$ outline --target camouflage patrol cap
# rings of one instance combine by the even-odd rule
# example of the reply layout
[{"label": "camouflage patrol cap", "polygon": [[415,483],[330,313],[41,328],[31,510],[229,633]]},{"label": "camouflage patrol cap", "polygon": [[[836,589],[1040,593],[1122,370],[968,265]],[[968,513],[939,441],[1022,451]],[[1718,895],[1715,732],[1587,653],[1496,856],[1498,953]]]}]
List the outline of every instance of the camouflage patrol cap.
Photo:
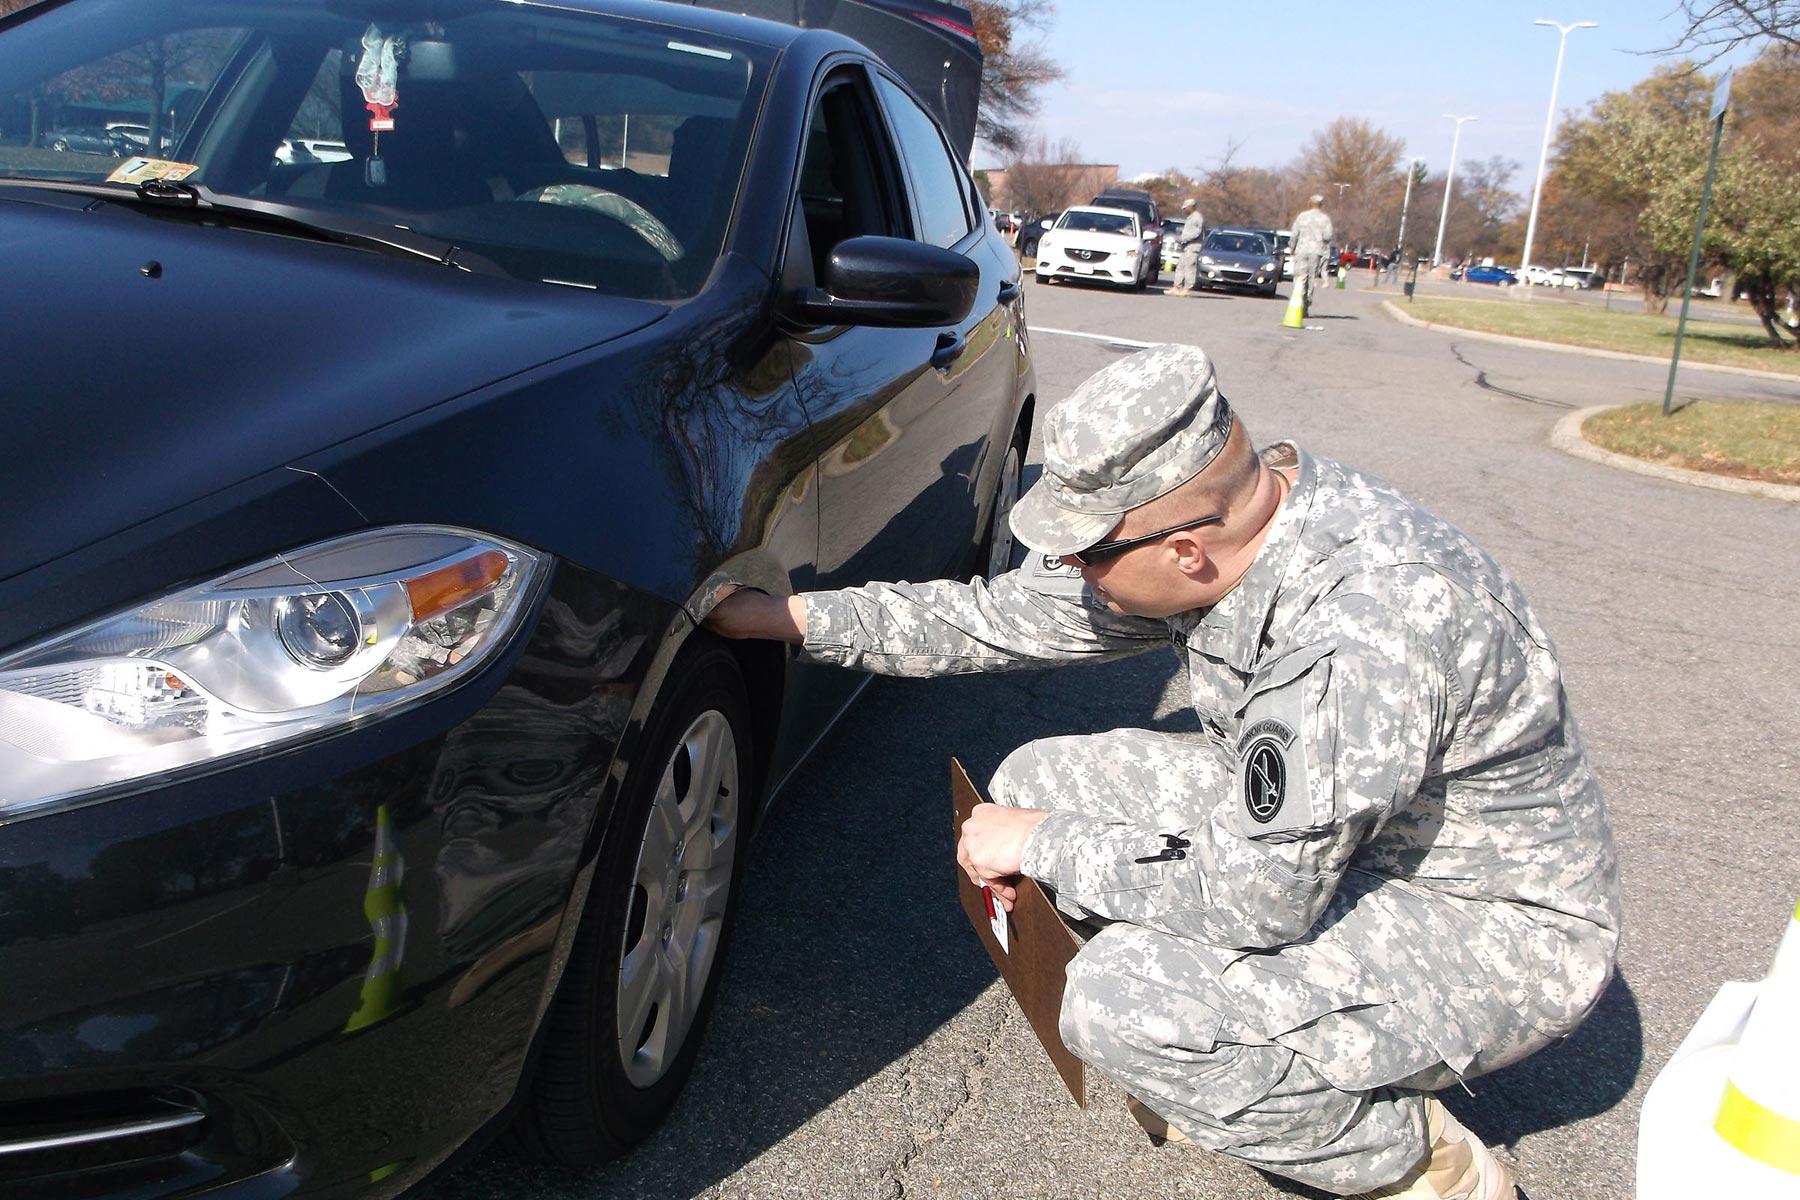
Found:
[{"label": "camouflage patrol cap", "polygon": [[1020,541],[1040,554],[1061,555],[1082,550],[1106,538],[1127,512],[1173,490],[1208,466],[1223,449],[1234,422],[1229,405],[1217,389],[1212,363],[1198,347],[1167,343],[1138,352],[1092,375],[1049,412],[1044,425],[1044,468],[1041,477],[1011,510],[1010,525]]}]

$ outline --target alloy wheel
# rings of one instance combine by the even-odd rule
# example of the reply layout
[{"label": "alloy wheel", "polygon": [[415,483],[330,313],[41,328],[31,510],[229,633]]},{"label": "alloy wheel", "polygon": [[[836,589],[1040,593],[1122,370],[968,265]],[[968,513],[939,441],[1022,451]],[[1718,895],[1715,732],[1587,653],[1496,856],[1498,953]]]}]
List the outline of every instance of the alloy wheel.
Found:
[{"label": "alloy wheel", "polygon": [[737,745],[730,722],[715,708],[700,713],[681,737],[658,782],[633,875],[633,894],[624,932],[618,984],[618,1049],[626,1076],[638,1088],[650,1087],[662,1078],[684,1045],[701,1005],[720,946],[736,861],[740,792]]}]

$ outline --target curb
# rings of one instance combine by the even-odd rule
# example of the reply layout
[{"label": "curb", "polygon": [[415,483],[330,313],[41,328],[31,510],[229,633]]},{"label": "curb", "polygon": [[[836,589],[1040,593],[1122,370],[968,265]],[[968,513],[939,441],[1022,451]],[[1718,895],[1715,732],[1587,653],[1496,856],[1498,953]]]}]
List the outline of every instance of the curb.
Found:
[{"label": "curb", "polygon": [[[1492,342],[1607,359],[1665,365],[1670,361],[1666,358],[1593,348],[1492,333],[1425,321],[1405,313],[1391,301],[1383,300],[1380,307],[1405,325]],[[1739,367],[1685,361],[1686,369],[1724,373],[1767,380],[1787,382],[1800,386],[1800,374],[1786,374]]]},{"label": "curb", "polygon": [[1599,405],[1573,411],[1561,418],[1553,428],[1550,437],[1551,445],[1562,452],[1607,466],[1672,482],[1791,503],[1800,503],[1800,486],[1749,480],[1655,463],[1604,449],[1589,442],[1581,432],[1581,426],[1588,417],[1623,405]]}]

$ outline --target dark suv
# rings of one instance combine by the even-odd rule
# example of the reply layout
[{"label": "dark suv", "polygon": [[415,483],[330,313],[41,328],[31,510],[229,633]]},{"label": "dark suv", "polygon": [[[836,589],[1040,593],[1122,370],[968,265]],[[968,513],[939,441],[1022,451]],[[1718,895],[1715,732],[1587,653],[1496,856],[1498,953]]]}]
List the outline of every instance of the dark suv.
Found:
[{"label": "dark suv", "polygon": [[1104,189],[1090,201],[1090,205],[1128,210],[1138,215],[1144,243],[1140,259],[1148,267],[1144,283],[1156,282],[1161,268],[1161,221],[1159,208],[1150,192],[1139,189],[1115,187]]}]

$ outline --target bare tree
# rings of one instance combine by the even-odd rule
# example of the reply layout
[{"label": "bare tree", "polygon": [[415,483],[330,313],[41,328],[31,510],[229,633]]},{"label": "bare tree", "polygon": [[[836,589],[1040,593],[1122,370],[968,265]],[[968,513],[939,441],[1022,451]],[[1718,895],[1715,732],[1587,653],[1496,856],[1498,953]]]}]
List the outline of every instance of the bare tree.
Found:
[{"label": "bare tree", "polygon": [[1681,10],[1686,22],[1684,32],[1670,51],[1698,52],[1707,64],[1735,48],[1748,43],[1766,40],[1800,48],[1800,0],[1683,0]]},{"label": "bare tree", "polygon": [[984,58],[975,133],[978,139],[1003,152],[1016,152],[1023,148],[1025,124],[1037,112],[1039,89],[1064,77],[1064,70],[1049,58],[1039,37],[1055,12],[1050,0],[972,0],[969,6]]},{"label": "bare tree", "polygon": [[1403,185],[1404,175],[1396,168],[1405,142],[1360,118],[1340,117],[1312,135],[1302,149],[1298,172],[1306,183],[1326,195],[1338,238],[1348,244],[1386,244],[1394,235],[1384,231],[1382,214],[1396,188]]},{"label": "bare tree", "polygon": [[1072,140],[1064,139],[1052,147],[1042,134],[1030,137],[1005,163],[1006,201],[1010,207],[1037,214],[1067,207],[1086,198],[1085,186],[1091,170],[1082,162],[1080,148]]}]

